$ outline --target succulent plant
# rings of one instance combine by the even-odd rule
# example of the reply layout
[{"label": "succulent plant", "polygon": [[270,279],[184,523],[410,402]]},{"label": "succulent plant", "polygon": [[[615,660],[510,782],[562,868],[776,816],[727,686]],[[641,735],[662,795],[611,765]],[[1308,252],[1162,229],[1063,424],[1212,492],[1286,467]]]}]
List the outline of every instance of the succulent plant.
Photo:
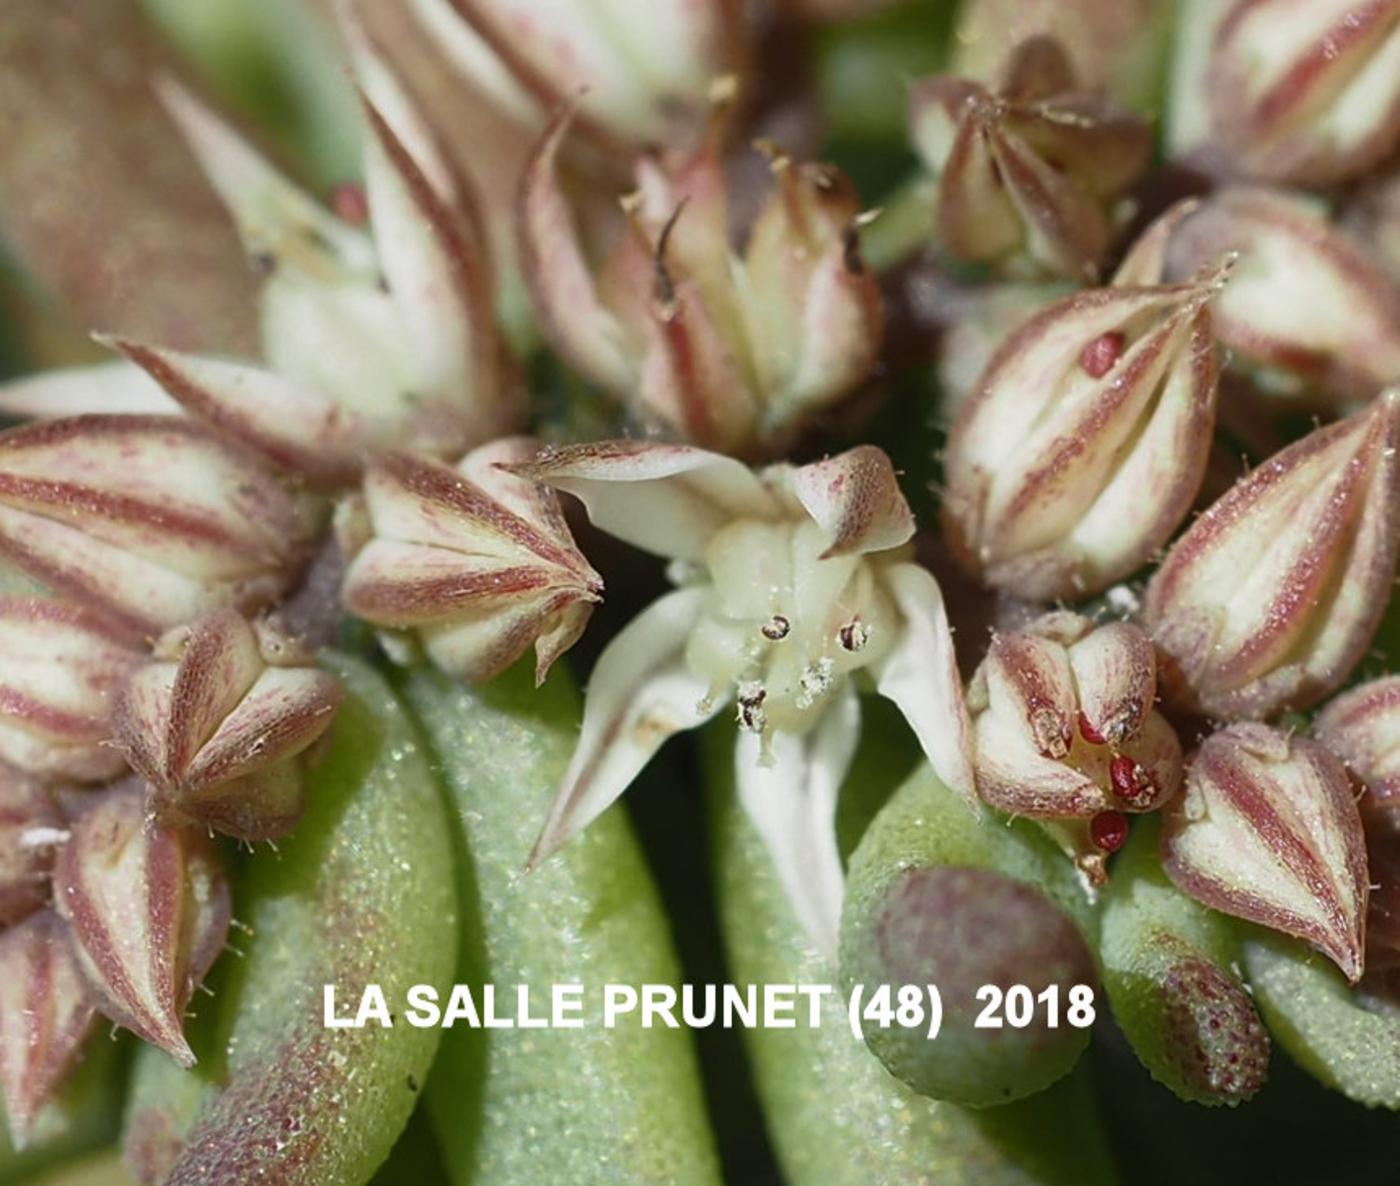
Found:
[{"label": "succulent plant", "polygon": [[[1338,1099],[1322,1181],[1393,1169],[1352,1105],[1400,1110],[1400,322],[1400,5],[1394,0],[966,0],[937,20],[931,0],[320,0],[206,5],[214,30],[156,0],[12,0],[0,34],[0,806],[0,1182],[21,1182],[117,1141],[125,1173],[150,1186],[617,1183],[970,1183],[1015,1186],[1239,1181],[1227,1160],[1178,1172],[1161,1149],[1199,1142],[1200,1112],[1142,1092],[1150,1077],[1187,1105],[1227,1105],[1244,1165],[1296,1170],[1248,1121],[1316,1107],[1321,1087],[1270,1088],[1276,1047]],[[734,1047],[697,1043],[672,1011],[706,978],[725,1000],[815,985],[809,1023],[745,1022],[751,1094]],[[530,996],[564,988],[584,999],[578,1025],[533,1022]],[[277,68],[331,105],[281,104],[266,81]],[[641,1017],[604,1025],[604,994],[632,992]],[[892,79],[920,63],[903,115]]]}]

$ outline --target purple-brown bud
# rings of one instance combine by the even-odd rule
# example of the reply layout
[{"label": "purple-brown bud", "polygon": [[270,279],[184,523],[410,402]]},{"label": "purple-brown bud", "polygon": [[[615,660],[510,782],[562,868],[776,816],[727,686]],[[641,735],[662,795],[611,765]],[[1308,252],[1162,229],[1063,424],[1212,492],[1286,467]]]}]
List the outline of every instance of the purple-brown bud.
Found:
[{"label": "purple-brown bud", "polygon": [[342,695],[335,677],[316,666],[312,655],[268,622],[249,623],[234,611],[221,611],[189,627],[175,628],[157,643],[154,660],[131,676],[121,691],[115,714],[115,733],[133,768],[147,781],[150,807],[163,824],[204,826],[249,842],[283,836],[295,827],[304,805],[300,756],[329,728]]},{"label": "purple-brown bud", "polygon": [[973,718],[977,790],[983,799],[1006,812],[1045,820],[1084,821],[1086,828],[1072,827],[1081,865],[1094,880],[1102,879],[1103,855],[1118,849],[1126,838],[1127,822],[1121,814],[1153,811],[1176,794],[1181,782],[1181,751],[1174,730],[1155,709],[1156,682],[1153,646],[1140,629],[1124,621],[1098,626],[1078,615],[1062,611],[1042,616],[1022,630],[997,635],[968,687],[968,706]]},{"label": "purple-brown bud", "polygon": [[1215,30],[1206,77],[1206,91],[1214,134],[1238,172],[1268,180],[1306,185],[1331,184],[1355,175],[1384,159],[1400,140],[1400,4],[1395,0],[1234,0]]},{"label": "purple-brown bud", "polygon": [[1361,977],[1369,884],[1365,841],[1351,783],[1340,760],[1321,744],[1259,724],[1236,724],[1209,736],[1187,763],[1185,792],[1165,810],[1160,852],[1165,870],[1178,888],[1209,907],[1306,940],[1332,959],[1353,983]]},{"label": "purple-brown bud", "polygon": [[153,826],[147,818],[141,792],[125,787],[108,791],[72,823],[72,837],[60,853],[54,873],[54,893],[57,910],[69,923],[84,972],[100,994],[99,1009],[110,1019],[167,1052],[184,1067],[196,1061],[182,1031],[185,1006],[222,949],[230,919],[229,888],[210,843],[192,830]]},{"label": "purple-brown bud", "polygon": [[68,838],[66,820],[51,793],[39,780],[0,764],[0,928],[13,924],[49,901],[49,878],[53,863],[55,847]]},{"label": "purple-brown bud", "polygon": [[1143,619],[1158,646],[1172,661],[1163,678],[1164,693],[1183,708],[1226,719],[1262,719],[1287,708],[1306,708],[1337,688],[1366,651],[1388,600],[1400,537],[1400,470],[1395,453],[1400,439],[1400,391],[1390,390],[1347,420],[1315,430],[1251,472],[1199,517],[1171,549],[1147,588]]},{"label": "purple-brown bud", "polygon": [[637,418],[712,449],[741,454],[771,454],[782,450],[810,416],[848,395],[870,373],[878,354],[883,322],[877,280],[861,259],[857,235],[862,218],[856,194],[845,176],[832,166],[795,162],[768,145],[774,188],[757,215],[742,256],[730,244],[728,188],[721,158],[713,142],[684,162],[643,157],[637,165],[638,189],[622,201],[628,225],[596,271],[592,269],[556,175],[555,158],[569,121],[566,111],[549,127],[528,170],[520,206],[521,249],[528,285],[546,332],[564,358],[627,405]]},{"label": "purple-brown bud", "polygon": [[511,438],[472,451],[455,469],[413,454],[391,453],[379,459],[366,474],[360,532],[364,537],[345,577],[342,594],[347,609],[378,626],[416,632],[429,656],[441,669],[477,683],[493,677],[534,646],[538,679],[542,681],[552,663],[577,640],[602,593],[602,581],[575,545],[554,492],[499,467],[534,460],[539,444],[526,438]]},{"label": "purple-brown bud", "polygon": [[0,760],[41,777],[95,782],[115,777],[125,768],[121,755],[111,744],[111,698],[115,688],[141,657],[99,616],[74,603],[44,598],[0,597],[0,653],[5,657],[0,676]]},{"label": "purple-brown bud", "polygon": [[53,1096],[76,1059],[97,1013],[97,999],[86,979],[64,922],[50,910],[43,910],[0,933],[0,1084],[12,1143],[17,1150],[26,1146],[36,1114]]},{"label": "purple-brown bud", "polygon": [[1067,54],[1056,40],[1034,36],[1018,46],[1008,59],[999,88],[994,91],[971,79],[942,74],[919,82],[911,92],[910,119],[915,148],[938,178],[936,223],[939,240],[956,256],[968,260],[1003,261],[1026,256],[1042,270],[1080,280],[1095,278],[1112,233],[1111,206],[1146,167],[1151,155],[1151,133],[1144,122],[1080,90]]},{"label": "purple-brown bud", "polygon": [[1203,476],[1214,424],[1217,376],[1210,307],[1223,282],[1222,271],[1194,283],[1175,286],[1103,288],[1068,296],[1032,317],[1002,343],[972,393],[960,408],[946,450],[943,524],[963,566],[986,583],[1034,599],[1078,599],[1102,590],[1142,565],[1170,536],[1189,509]]},{"label": "purple-brown bud", "polygon": [[155,635],[224,604],[249,608],[267,603],[286,587],[300,563],[308,526],[306,511],[266,470],[195,423],[172,416],[93,415],[22,426],[0,434],[0,554],[51,588],[89,604],[111,624],[138,637]]},{"label": "purple-brown bud", "polygon": [[1168,280],[1183,278],[1227,252],[1239,255],[1229,283],[1213,306],[1216,334],[1238,362],[1255,372],[1263,386],[1284,396],[1315,389],[1336,401],[1369,398],[1378,387],[1400,376],[1400,287],[1361,243],[1331,224],[1311,199],[1261,188],[1239,187],[1220,190],[1181,215],[1172,228],[1163,259]]}]

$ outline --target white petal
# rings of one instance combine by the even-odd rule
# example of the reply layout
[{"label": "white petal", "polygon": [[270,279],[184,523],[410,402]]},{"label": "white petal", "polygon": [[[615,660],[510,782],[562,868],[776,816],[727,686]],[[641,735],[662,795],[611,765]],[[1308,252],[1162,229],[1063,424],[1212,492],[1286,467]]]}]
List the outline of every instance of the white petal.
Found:
[{"label": "white petal", "polygon": [[772,764],[765,766],[760,761],[761,742],[758,734],[741,732],[735,750],[735,774],[740,802],[768,848],[780,882],[810,939],[824,955],[835,956],[844,886],[844,875],[836,838],[835,821],[839,789],[856,750],[860,729],[860,703],[848,680],[841,695],[812,731],[802,736],[776,730],[770,737]]},{"label": "white petal", "polygon": [[531,478],[575,495],[585,504],[591,520],[603,530],[639,548],[663,556],[689,560],[701,560],[713,533],[738,518],[774,519],[780,515],[778,503],[748,467],[728,457],[696,448],[625,440],[567,447],[545,452],[535,462],[517,469]]},{"label": "white petal", "polygon": [[792,491],[809,515],[826,531],[833,541],[824,556],[873,552],[900,546],[914,536],[915,526],[913,514],[899,487],[896,473],[887,455],[877,447],[865,445],[821,461],[785,471],[790,477]]},{"label": "white petal", "polygon": [[691,673],[684,660],[684,647],[709,591],[691,587],[673,592],[651,605],[616,636],[600,656],[588,685],[583,721],[578,744],[527,867],[535,867],[581,831],[618,798],[668,737],[679,731],[695,728],[711,718],[721,706],[700,707],[709,690],[705,681]]},{"label": "white petal", "polygon": [[892,565],[885,573],[887,587],[905,619],[903,636],[876,671],[876,689],[899,707],[918,739],[937,776],[980,815],[981,808],[976,793],[971,754],[970,726],[943,596],[935,579],[924,568],[912,563]]},{"label": "white petal", "polygon": [[0,385],[0,413],[27,418],[43,419],[103,413],[178,414],[182,409],[144,371],[124,359],[91,365],[57,369],[24,376]]}]

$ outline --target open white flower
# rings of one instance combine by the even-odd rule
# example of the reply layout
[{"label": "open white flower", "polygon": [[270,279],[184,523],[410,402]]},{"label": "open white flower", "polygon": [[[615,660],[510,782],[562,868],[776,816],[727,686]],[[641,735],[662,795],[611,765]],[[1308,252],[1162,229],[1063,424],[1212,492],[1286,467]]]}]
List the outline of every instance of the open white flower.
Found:
[{"label": "open white flower", "polygon": [[671,559],[676,590],[659,599],[619,633],[599,658],[590,682],[580,740],[530,862],[546,859],[617,799],[669,735],[702,724],[733,703],[739,727],[735,772],[741,801],[767,844],[797,913],[816,943],[834,949],[844,879],[833,826],[837,792],[853,755],[859,728],[859,706],[850,677],[863,669],[905,715],[939,776],[977,811],[966,711],[941,592],[932,576],[910,558],[914,521],[886,454],[868,445],[807,466],[774,465],[756,473],[735,460],[691,447],[616,440],[549,451],[514,471],[579,497],[596,525],[637,547]]}]

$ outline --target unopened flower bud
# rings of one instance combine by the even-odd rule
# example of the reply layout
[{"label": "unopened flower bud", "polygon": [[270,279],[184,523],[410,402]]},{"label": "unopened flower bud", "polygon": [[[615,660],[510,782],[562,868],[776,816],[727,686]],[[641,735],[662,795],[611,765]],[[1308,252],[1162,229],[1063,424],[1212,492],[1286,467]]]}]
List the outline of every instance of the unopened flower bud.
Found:
[{"label": "unopened flower bud", "polygon": [[368,535],[346,574],[341,596],[348,610],[381,627],[416,631],[432,661],[447,672],[479,682],[493,677],[534,646],[538,680],[578,638],[602,592],[602,580],[575,546],[555,493],[498,467],[534,458],[539,446],[526,438],[512,438],[476,449],[454,468],[408,453],[389,453],[371,466],[364,483],[364,510]]},{"label": "unopened flower bud", "polygon": [[51,793],[39,780],[0,764],[0,928],[11,925],[46,903],[49,898],[49,876],[52,868],[55,848],[67,838],[66,821]]},{"label": "unopened flower bud", "polygon": [[141,656],[99,616],[76,604],[48,598],[0,597],[0,652],[5,658],[0,674],[0,758],[18,768],[43,777],[95,782],[116,777],[124,767],[121,755],[111,744],[111,695],[120,681]]},{"label": "unopened flower bud", "polygon": [[1160,852],[1166,872],[1179,889],[1211,908],[1311,942],[1336,963],[1352,983],[1360,979],[1369,882],[1364,835],[1352,788],[1341,761],[1322,745],[1260,724],[1234,724],[1210,736],[1188,761],[1185,792],[1165,810]]},{"label": "unopened flower bud", "polygon": [[1227,719],[1264,718],[1286,708],[1306,708],[1339,687],[1369,646],[1389,597],[1400,536],[1400,470],[1395,453],[1400,437],[1400,390],[1381,394],[1367,410],[1309,434],[1251,472],[1193,522],[1156,571],[1145,595],[1144,620],[1155,641],[1173,662],[1164,672],[1163,692],[1183,708]]},{"label": "unopened flower bud", "polygon": [[1363,812],[1390,820],[1400,831],[1400,676],[1389,675],[1366,682],[1332,699],[1317,716],[1313,729],[1314,736],[1338,756],[1365,787],[1366,794],[1362,801]]},{"label": "unopened flower bud", "polygon": [[37,1113],[53,1096],[77,1058],[96,1015],[96,997],[84,974],[65,923],[48,909],[0,932],[0,1086],[12,1146],[24,1149]]},{"label": "unopened flower bud", "polygon": [[545,330],[566,360],[627,404],[638,418],[707,447],[745,455],[779,452],[811,416],[847,395],[870,373],[878,354],[882,323],[879,284],[860,256],[857,232],[862,219],[856,195],[846,177],[832,166],[796,162],[769,146],[774,188],[757,216],[742,255],[730,248],[727,184],[722,161],[714,143],[683,163],[642,157],[638,165],[638,189],[623,202],[628,226],[596,272],[591,269],[555,172],[555,158],[569,120],[566,111],[549,128],[529,168],[521,200],[521,240],[527,280]]},{"label": "unopened flower bud", "polygon": [[69,923],[83,969],[100,996],[99,1009],[112,1020],[166,1051],[184,1067],[196,1061],[183,1034],[184,1008],[223,947],[230,917],[229,886],[208,842],[192,830],[151,826],[139,790],[124,787],[106,792],[72,824],[72,836],[59,855],[53,880],[56,908]]},{"label": "unopened flower bud", "polygon": [[300,564],[308,526],[306,509],[266,470],[195,423],[175,417],[94,415],[22,426],[0,434],[0,553],[49,587],[88,603],[113,625],[138,636],[152,636],[224,604],[250,608],[267,603],[287,586]]},{"label": "unopened flower bud", "polygon": [[133,674],[122,689],[115,713],[115,736],[135,770],[147,781],[151,808],[164,824],[202,825],[249,842],[279,837],[291,831],[301,816],[304,798],[299,758],[329,727],[342,694],[334,677],[316,666],[313,657],[267,622],[252,624],[233,611],[221,611],[189,627],[175,628],[157,643],[154,660]]},{"label": "unopened flower bud", "polygon": [[1106,588],[1142,565],[1168,539],[1189,509],[1202,478],[1214,424],[1217,377],[1210,304],[1220,290],[1222,271],[1192,283],[1175,286],[1103,288],[1068,296],[1035,315],[1003,342],[959,412],[946,448],[943,524],[963,566],[988,584],[1034,599],[1078,599]]},{"label": "unopened flower bud", "polygon": [[1331,184],[1357,174],[1384,158],[1400,140],[1400,8],[1391,0],[1317,0],[1303,5],[1291,0],[1234,0],[1214,33],[1207,74],[1207,94],[1214,133],[1239,172],[1265,179],[1304,185]]},{"label": "unopened flower bud", "polygon": [[1152,137],[1146,123],[1080,90],[1070,60],[1057,40],[1034,36],[1019,45],[1009,57],[999,86],[994,91],[971,79],[942,74],[919,82],[911,93],[910,119],[915,148],[938,178],[936,222],[939,239],[954,255],[967,260],[1001,261],[1025,257],[1040,269],[1080,280],[1094,278],[1113,231],[1109,208],[1148,165]]},{"label": "unopened flower bud", "polygon": [[1229,283],[1214,304],[1215,333],[1232,353],[1237,366],[1248,367],[1265,387],[1287,397],[1315,389],[1333,401],[1370,397],[1378,387],[1400,376],[1400,286],[1365,247],[1329,222],[1324,212],[1310,199],[1262,188],[1238,187],[1221,190],[1203,200],[1179,219],[1165,248],[1166,278],[1183,279],[1227,252],[1239,256]]},{"label": "unopened flower bud", "polygon": [[978,794],[1007,813],[1055,821],[1082,821],[1057,831],[1058,838],[1072,849],[1091,880],[1102,880],[1103,857],[1119,849],[1128,836],[1124,814],[1155,810],[1177,793],[1181,780],[1181,750],[1173,729],[1155,709],[1155,665],[1152,644],[1139,628],[1123,621],[1099,626],[1072,612],[1054,612],[1037,619],[1022,630],[996,635],[968,690],[968,702],[973,722]]}]

